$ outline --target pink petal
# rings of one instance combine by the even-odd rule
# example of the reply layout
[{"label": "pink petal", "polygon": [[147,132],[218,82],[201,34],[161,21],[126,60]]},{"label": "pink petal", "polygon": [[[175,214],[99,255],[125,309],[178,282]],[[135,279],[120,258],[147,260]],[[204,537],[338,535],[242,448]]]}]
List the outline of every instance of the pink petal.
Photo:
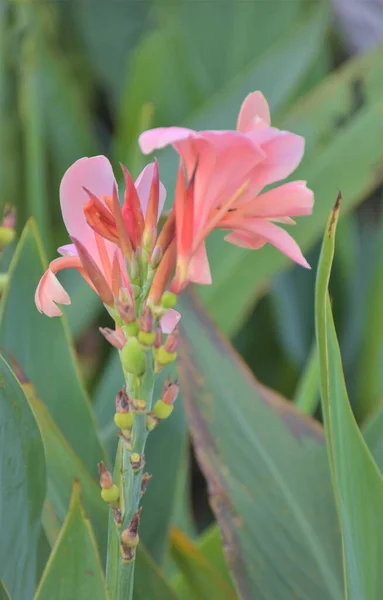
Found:
[{"label": "pink petal", "polygon": [[[87,224],[82,208],[89,198],[83,187],[85,187],[102,201],[104,195],[113,196],[113,187],[116,183],[111,165],[106,156],[97,156],[89,158],[85,157],[78,160],[66,171],[61,182],[60,193],[61,208],[65,225],[70,236],[79,240],[87,249],[97,264],[101,267],[96,244],[94,232]],[[107,241],[108,254],[112,256],[114,245]]]},{"label": "pink petal", "polygon": [[60,255],[63,256],[78,256],[78,253],[76,248],[74,244],[68,244],[66,245],[60,246],[57,250]]},{"label": "pink petal", "polygon": [[173,309],[169,309],[165,315],[161,318],[160,323],[163,333],[168,334],[172,333],[172,332],[177,325],[181,318],[181,314],[177,311]]},{"label": "pink petal", "polygon": [[[145,218],[147,210],[149,199],[150,191],[152,183],[154,168],[154,163],[151,163],[144,167],[144,168],[136,180],[135,185],[140,200],[141,208],[144,218]],[[160,181],[159,198],[159,203],[158,218],[160,217],[166,198],[166,190],[164,185]]]},{"label": "pink petal", "polygon": [[255,250],[261,248],[267,243],[266,239],[256,235],[241,231],[234,231],[226,235],[224,239],[228,242],[242,248],[246,248]]},{"label": "pink petal", "polygon": [[212,283],[210,268],[207,256],[206,248],[205,243],[201,243],[195,252],[194,252],[189,264],[187,275],[187,279],[188,281],[200,284],[206,284],[208,285]]},{"label": "pink petal", "polygon": [[312,212],[314,201],[314,196],[312,191],[306,187],[306,181],[294,181],[282,185],[264,193],[252,199],[247,206],[242,206],[242,210],[249,216],[258,217],[274,218],[310,215]]},{"label": "pink petal", "polygon": [[294,261],[307,268],[310,268],[299,247],[295,240],[283,229],[276,225],[264,219],[253,218],[251,219],[246,219],[243,224],[246,228],[246,231],[251,234],[255,234],[262,237]]},{"label": "pink petal", "polygon": [[247,96],[242,104],[239,114],[237,124],[237,130],[246,133],[258,127],[261,120],[264,126],[270,126],[270,113],[269,106],[263,94],[259,91],[255,91]]},{"label": "pink petal", "polygon": [[[269,140],[261,143],[261,149],[265,152],[266,156],[265,160],[257,166],[253,173],[253,179],[258,192],[267,185],[283,179],[287,177],[294,171],[301,161],[304,151],[305,142],[303,137],[290,133],[281,131],[278,135],[272,135]],[[256,134],[252,138],[254,142],[259,138]]]},{"label": "pink petal", "polygon": [[35,299],[36,306],[40,313],[43,313],[50,317],[61,316],[62,312],[57,304],[69,305],[71,302],[69,296],[52,271],[49,268],[44,274],[41,279],[36,290]]},{"label": "pink petal", "polygon": [[190,136],[195,131],[182,127],[163,127],[159,128],[155,128],[144,132],[140,135],[138,140],[141,151],[145,154],[151,154],[154,150],[163,148],[170,144],[173,144]]}]

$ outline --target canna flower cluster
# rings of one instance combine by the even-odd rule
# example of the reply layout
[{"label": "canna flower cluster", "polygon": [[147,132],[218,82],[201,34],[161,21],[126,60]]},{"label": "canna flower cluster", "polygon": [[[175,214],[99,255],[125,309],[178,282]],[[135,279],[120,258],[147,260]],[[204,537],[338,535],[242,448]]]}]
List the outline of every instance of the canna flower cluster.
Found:
[{"label": "canna flower cluster", "polygon": [[[146,155],[172,144],[180,158],[173,205],[159,233],[157,225],[165,203],[166,191],[160,180],[157,161],[147,165],[135,183],[126,167],[122,166],[125,187],[122,207],[120,203],[118,188],[110,162],[103,156],[80,159],[67,170],[60,186],[60,199],[63,218],[72,243],[58,249],[61,256],[51,262],[36,291],[35,300],[38,309],[50,317],[62,315],[59,305],[70,304],[70,298],[55,275],[62,269],[75,268],[99,296],[117,324],[116,332],[107,331],[105,335],[117,347],[122,348],[126,340],[120,329],[124,323],[124,333],[135,330],[140,317],[141,343],[149,339],[154,343],[158,319],[163,332],[171,333],[180,317],[174,309],[175,297],[191,282],[208,285],[212,282],[205,242],[210,232],[217,228],[227,231],[226,240],[235,245],[256,250],[269,243],[302,266],[309,267],[296,242],[281,225],[294,225],[293,217],[312,214],[313,194],[304,181],[294,181],[271,187],[291,174],[301,161],[304,150],[303,137],[271,127],[268,103],[260,92],[254,92],[245,99],[239,113],[236,130],[212,131],[199,131],[178,127],[157,128],[146,131],[139,138],[140,148]],[[148,307],[156,322],[150,320]]]}]

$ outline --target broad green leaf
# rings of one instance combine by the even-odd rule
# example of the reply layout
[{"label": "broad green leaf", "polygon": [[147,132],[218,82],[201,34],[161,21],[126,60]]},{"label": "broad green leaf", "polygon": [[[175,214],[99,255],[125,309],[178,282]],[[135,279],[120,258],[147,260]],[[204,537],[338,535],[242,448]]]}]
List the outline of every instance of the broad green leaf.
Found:
[{"label": "broad green leaf", "polygon": [[45,449],[47,470],[47,495],[44,507],[43,519],[45,531],[49,542],[53,545],[67,512],[74,480],[79,482],[81,486],[84,505],[95,531],[101,553],[104,554],[106,542],[107,514],[107,508],[100,496],[99,484],[93,479],[84,465],[68,444],[63,435],[52,420],[47,409],[37,395],[32,383],[28,381],[21,368],[13,361],[12,366],[35,416],[40,429]]},{"label": "broad green leaf", "polygon": [[181,600],[181,598],[165,579],[160,570],[143,546],[139,543],[137,550],[137,560],[134,582],[134,600]]},{"label": "broad green leaf", "polygon": [[14,600],[30,600],[34,592],[36,580],[36,557],[40,533],[41,513],[46,489],[44,449],[39,429],[32,411],[17,380],[4,359],[0,355],[0,472],[1,476],[0,497],[0,575]]},{"label": "broad green leaf", "polygon": [[76,600],[108,600],[108,596],[102,567],[91,525],[87,519],[81,503],[80,485],[75,482],[68,512],[59,535],[40,582],[36,593],[35,600],[67,600],[76,598]]},{"label": "broad green leaf", "polygon": [[0,600],[11,600],[11,599],[5,586],[2,580],[0,578]]},{"label": "broad green leaf", "polygon": [[312,348],[307,360],[304,370],[298,383],[293,400],[296,406],[305,413],[310,415],[314,415],[320,399],[319,392],[319,382],[320,378],[319,369],[319,360],[316,346],[315,344]]},{"label": "broad green leaf", "polygon": [[196,544],[177,528],[172,531],[172,543],[171,554],[181,574],[176,583],[176,589],[183,600],[209,600],[216,596],[223,600],[236,600],[238,597],[232,585],[227,582],[202,553]]},{"label": "broad green leaf", "polygon": [[[145,469],[153,476],[143,499],[143,511],[141,516],[140,533],[142,539],[156,562],[161,563],[168,544],[169,526],[172,519],[173,507],[177,490],[177,475],[184,466],[184,451],[186,440],[186,425],[182,402],[179,398],[171,417],[162,423],[149,436],[146,447],[146,462]],[[119,358],[117,352],[113,352],[99,381],[95,391],[94,402],[95,411],[103,440],[109,449],[110,455],[114,456],[117,444],[117,431],[113,418],[115,410],[114,398],[124,381]],[[154,395],[155,400],[160,398],[167,373],[163,372],[156,380]],[[171,376],[175,376],[174,369]]]},{"label": "broad green leaf", "polygon": [[[294,174],[294,179],[305,179],[314,191],[316,200],[313,216],[300,219],[292,234],[305,252],[319,238],[331,206],[331,199],[338,188],[342,189],[344,197],[344,210],[349,211],[379,185],[379,181],[376,175],[376,166],[381,162],[381,138],[380,134],[381,112],[380,96],[383,83],[383,71],[381,57],[381,47],[360,57],[351,60],[331,75],[283,118],[279,124],[283,128],[303,135],[306,140],[306,153],[302,164]],[[208,251],[214,284],[200,288],[200,295],[224,331],[232,333],[239,327],[273,275],[292,264],[289,259],[269,245],[256,252],[237,248],[225,242],[219,232],[210,239]],[[356,79],[362,81],[365,104],[355,109],[353,103],[353,83]],[[226,127],[234,120],[234,114],[230,121],[226,121]],[[341,127],[338,121],[343,117]],[[211,123],[206,121],[205,126]]]},{"label": "broad green leaf", "polygon": [[326,227],[318,271],[316,290],[316,331],[319,354],[321,377],[321,395],[327,445],[343,540],[344,569],[346,593],[346,598],[353,600],[364,598],[373,600],[378,597],[383,586],[383,572],[381,567],[383,558],[383,524],[382,517],[383,495],[383,478],[365,442],[356,422],[349,402],[343,373],[341,357],[331,310],[328,287],[334,253],[336,224],[339,216],[340,195]]},{"label": "broad green leaf", "polygon": [[383,473],[383,438],[382,434],[383,428],[383,410],[380,410],[367,424],[363,431],[364,437],[367,444],[381,472]]},{"label": "broad green leaf", "polygon": [[222,539],[220,531],[217,525],[213,524],[198,538],[197,543],[198,548],[202,554],[227,583],[232,586],[232,578],[228,570],[228,567],[225,561],[222,544]]},{"label": "broad green leaf", "polygon": [[104,450],[99,440],[94,418],[88,398],[82,382],[66,323],[64,318],[49,318],[38,313],[33,297],[38,283],[44,271],[45,263],[40,240],[34,223],[30,221],[25,228],[12,261],[9,273],[10,283],[2,302],[0,318],[0,344],[15,358],[34,385],[39,396],[69,443],[91,473],[96,474],[96,463],[105,458]]},{"label": "broad green leaf", "polygon": [[321,427],[306,416],[299,413],[293,405],[256,381],[236,356],[232,349],[219,335],[199,305],[186,294],[181,301],[183,340],[180,351],[179,369],[185,406],[198,461],[207,480],[211,504],[222,533],[226,558],[242,598],[288,599],[303,598],[340,600],[343,596],[340,559],[340,543],[326,454]]}]

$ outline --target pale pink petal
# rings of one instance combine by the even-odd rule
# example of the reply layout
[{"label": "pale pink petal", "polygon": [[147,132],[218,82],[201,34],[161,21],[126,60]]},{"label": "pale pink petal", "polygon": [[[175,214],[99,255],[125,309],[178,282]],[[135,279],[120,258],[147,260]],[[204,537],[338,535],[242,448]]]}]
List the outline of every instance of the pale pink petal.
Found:
[{"label": "pale pink petal", "polygon": [[264,238],[256,235],[241,231],[234,231],[224,236],[226,241],[235,245],[242,248],[246,248],[254,250],[259,249],[267,243],[267,240]]},{"label": "pale pink petal", "polygon": [[189,264],[187,275],[187,280],[199,284],[206,284],[208,285],[212,283],[211,273],[206,250],[206,246],[202,242],[194,253]]},{"label": "pale pink petal", "polygon": [[65,256],[78,256],[78,253],[76,248],[74,244],[68,244],[66,245],[60,246],[57,250],[60,255]]},{"label": "pale pink petal", "polygon": [[242,104],[239,114],[237,124],[237,130],[245,133],[259,127],[260,120],[266,126],[270,125],[270,113],[269,106],[263,94],[259,91],[255,91],[247,96]]},{"label": "pale pink petal", "polygon": [[161,318],[160,323],[163,333],[167,334],[171,333],[177,325],[181,318],[181,314],[177,311],[173,309],[169,309],[165,315]]},{"label": "pale pink petal", "polygon": [[[75,162],[64,174],[60,187],[60,201],[64,222],[70,237],[78,239],[86,248],[98,265],[101,266],[96,245],[94,233],[87,223],[82,209],[89,198],[84,188],[85,187],[102,201],[103,196],[113,196],[113,187],[116,183],[111,165],[106,156],[96,156],[90,158],[84,157]],[[114,245],[107,241],[108,252],[112,257]]]},{"label": "pale pink petal", "polygon": [[311,215],[314,202],[314,196],[312,191],[306,187],[306,181],[294,181],[282,185],[253,198],[248,205],[242,207],[243,212],[248,216],[269,218],[292,217],[306,215]]},{"label": "pale pink petal", "polygon": [[262,237],[294,261],[307,268],[310,268],[299,247],[295,240],[282,228],[264,219],[251,218],[253,219],[244,219],[243,226],[239,229]]},{"label": "pale pink petal", "polygon": [[280,132],[279,135],[274,136],[268,141],[261,144],[261,149],[265,152],[266,156],[265,160],[254,169],[252,176],[257,191],[262,190],[265,186],[283,179],[287,177],[294,171],[301,161],[304,151],[304,146],[305,142],[303,137],[287,132]]},{"label": "pale pink petal", "polygon": [[193,134],[193,130],[181,127],[162,127],[160,128],[156,128],[143,132],[139,137],[138,142],[142,152],[145,154],[149,154],[157,149],[161,149],[169,145],[186,138]]},{"label": "pale pink petal", "polygon": [[[141,208],[144,218],[145,218],[148,205],[151,186],[152,184],[154,168],[154,163],[150,163],[142,170],[135,183],[135,185],[140,200]],[[163,209],[165,203],[166,197],[166,190],[164,186],[160,180],[159,193],[159,203],[158,218],[159,218]]]},{"label": "pale pink petal", "polygon": [[35,293],[35,303],[40,313],[43,313],[50,317],[61,316],[62,312],[57,304],[69,305],[71,302],[69,296],[52,271],[48,269],[41,278]]}]

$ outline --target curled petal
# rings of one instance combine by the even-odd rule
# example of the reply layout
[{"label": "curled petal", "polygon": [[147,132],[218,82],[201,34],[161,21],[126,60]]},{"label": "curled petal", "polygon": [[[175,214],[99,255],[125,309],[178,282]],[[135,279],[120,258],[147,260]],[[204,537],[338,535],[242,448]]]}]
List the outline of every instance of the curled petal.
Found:
[{"label": "curled petal", "polygon": [[50,317],[61,316],[62,312],[57,304],[69,305],[71,302],[68,294],[60,283],[52,270],[49,267],[42,277],[35,292],[35,304],[40,313],[43,313]]},{"label": "curled petal", "polygon": [[230,243],[239,247],[244,248],[255,250],[260,248],[264,246],[268,241],[264,238],[260,237],[253,234],[252,235],[246,232],[238,231],[234,231],[225,236],[225,240]]},{"label": "curled petal", "polygon": [[[154,162],[147,165],[142,171],[136,180],[135,185],[140,201],[142,212],[145,218],[146,216],[153,179],[155,172],[155,164]],[[157,221],[158,221],[164,206],[166,198],[166,189],[160,180],[159,185],[159,195],[158,214]]]},{"label": "curled petal", "polygon": [[[262,150],[266,153],[266,158],[253,170],[253,176],[255,187],[257,192],[264,188],[265,186],[288,177],[297,167],[303,158],[305,141],[303,137],[287,132],[281,131],[276,134],[270,134],[270,139],[260,142]],[[252,136],[253,141],[258,141],[259,135],[268,130],[263,130]]]},{"label": "curled petal", "polygon": [[255,91],[247,96],[242,104],[239,114],[237,124],[237,130],[246,133],[259,127],[259,123],[263,123],[263,127],[270,125],[270,113],[269,106],[263,94],[259,91]]},{"label": "curled petal", "polygon": [[160,128],[155,128],[144,132],[140,135],[138,140],[141,151],[145,154],[151,154],[154,150],[163,148],[178,141],[179,141],[184,139],[195,133],[191,129],[180,127],[162,127]]},{"label": "curled petal", "polygon": [[206,249],[205,243],[201,243],[193,254],[189,264],[187,275],[187,280],[195,283],[208,285],[212,283],[212,279]]},{"label": "curled petal", "polygon": [[62,256],[78,256],[77,250],[74,244],[68,244],[61,246],[57,249],[58,253]]},{"label": "curled petal", "polygon": [[162,318],[160,322],[162,332],[166,334],[170,334],[174,330],[181,318],[181,316],[179,312],[173,309],[169,309],[165,315]]}]

